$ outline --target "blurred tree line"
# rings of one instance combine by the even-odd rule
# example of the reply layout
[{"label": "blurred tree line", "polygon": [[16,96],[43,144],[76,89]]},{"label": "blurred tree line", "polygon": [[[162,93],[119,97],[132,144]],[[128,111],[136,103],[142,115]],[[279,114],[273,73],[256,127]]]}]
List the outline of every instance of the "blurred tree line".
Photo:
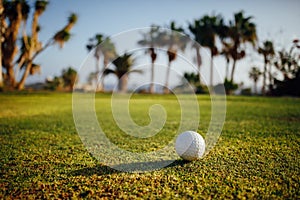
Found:
[{"label": "blurred tree line", "polygon": [[[258,94],[258,81],[263,76],[263,82],[261,90],[262,95],[294,95],[299,96],[299,64],[299,43],[298,39],[293,41],[293,45],[289,51],[284,50],[276,51],[271,40],[262,41],[262,45],[259,44],[256,32],[256,25],[253,21],[253,16],[245,16],[243,10],[234,14],[233,19],[226,22],[221,15],[206,15],[189,23],[187,30],[177,25],[173,21],[167,28],[174,30],[171,33],[159,26],[153,25],[148,33],[143,33],[142,38],[137,43],[146,48],[151,60],[151,69],[150,80],[154,83],[154,72],[155,64],[158,54],[157,49],[163,47],[167,48],[166,55],[168,62],[168,69],[166,73],[164,93],[169,93],[168,87],[169,83],[169,75],[172,62],[176,59],[178,51],[185,51],[188,41],[187,37],[182,37],[181,32],[194,40],[192,46],[195,50],[196,64],[198,68],[197,73],[189,72],[184,73],[184,79],[194,86],[197,93],[207,93],[209,87],[213,92],[215,88],[220,87],[220,84],[213,86],[213,62],[215,56],[223,56],[226,61],[224,82],[222,84],[225,88],[227,94],[230,94],[240,86],[234,80],[236,68],[239,61],[245,58],[249,50],[249,43],[253,50],[263,57],[263,70],[261,71],[257,66],[253,66],[249,72],[249,77],[254,83],[254,94]],[[91,73],[96,80],[97,74],[103,74],[101,81],[108,73],[107,64],[118,57],[114,46],[109,37],[105,37],[99,33],[90,39],[86,47],[89,51],[95,48],[96,68],[96,72]],[[210,53],[210,78],[209,85],[203,85],[201,78],[202,59],[201,52],[201,48],[207,48]],[[126,79],[128,79],[127,71],[129,73],[133,64],[131,61],[127,68],[122,68],[122,75],[126,74]],[[101,71],[99,67],[99,58],[101,54],[104,58],[104,66]],[[148,93],[155,93],[153,83],[149,87]],[[251,89],[246,89],[241,92],[246,95],[251,93]],[[120,64],[112,70],[120,70]],[[103,81],[98,89],[103,90]],[[123,76],[117,75],[118,79],[121,80]],[[119,87],[120,91],[122,88],[122,80]],[[221,42],[221,48],[216,44]],[[121,90],[126,91],[127,86]],[[131,60],[131,55],[126,57]],[[123,62],[129,62],[123,58]]]},{"label": "blurred tree line", "polygon": [[66,68],[68,69],[63,69],[60,76],[56,76],[52,78],[47,78],[46,81],[45,89],[51,90],[66,91],[73,91],[75,84],[78,80],[77,71],[71,67]]},{"label": "blurred tree line", "polygon": [[[168,63],[165,79],[164,93],[169,93],[169,77],[172,64],[176,59],[179,51],[184,52],[189,45],[194,49],[197,73],[185,73],[183,77],[194,86],[197,93],[206,93],[209,88],[211,92],[220,85],[214,85],[214,57],[219,56],[225,57],[225,75],[223,85],[228,95],[239,87],[235,81],[236,71],[239,61],[245,58],[251,49],[256,51],[263,59],[263,71],[257,66],[253,66],[249,72],[249,77],[254,83],[254,93],[261,91],[262,95],[289,95],[300,96],[299,77],[299,40],[295,39],[289,49],[276,50],[272,41],[258,41],[256,30],[256,25],[253,21],[253,17],[245,15],[242,11],[233,14],[233,18],[227,21],[220,15],[205,15],[188,23],[186,28],[177,25],[173,20],[167,28],[173,31],[168,31],[160,26],[153,25],[148,33],[142,33],[142,38],[136,43],[146,48],[151,61],[151,67],[150,80],[154,83],[155,63],[159,55],[157,49],[163,47],[168,50],[165,53]],[[31,4],[24,0],[0,0],[0,66],[0,88],[23,90],[28,75],[33,75],[41,70],[41,65],[35,62],[36,57],[51,45],[58,44],[61,48],[71,37],[70,31],[77,21],[77,15],[73,13],[69,17],[66,25],[45,42],[40,41],[38,36],[41,30],[38,20],[47,8],[48,0],[38,0]],[[89,75],[89,82],[95,85],[98,91],[104,91],[104,79],[107,74],[114,74],[119,80],[118,89],[122,92],[126,92],[129,77],[129,73],[142,73],[142,71],[132,69],[135,62],[132,54],[118,55],[115,46],[108,36],[99,33],[88,40],[86,47],[88,51],[94,50],[95,64],[95,70]],[[203,63],[202,52],[205,47],[210,52],[210,67],[209,84],[205,86],[201,79],[201,71]],[[156,93],[153,83],[149,85],[148,93]],[[61,77],[55,77],[55,87],[59,88]],[[262,77],[262,88],[258,90],[258,83]],[[65,73],[75,74],[69,68]],[[99,63],[102,56],[103,64]],[[114,65],[107,67],[110,62]],[[191,44],[189,38],[194,39]]]}]

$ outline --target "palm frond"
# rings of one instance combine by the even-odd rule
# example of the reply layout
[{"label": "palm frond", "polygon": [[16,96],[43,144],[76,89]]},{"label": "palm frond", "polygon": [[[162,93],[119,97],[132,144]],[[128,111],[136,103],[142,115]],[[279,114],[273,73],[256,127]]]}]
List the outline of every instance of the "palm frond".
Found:
[{"label": "palm frond", "polygon": [[111,74],[115,74],[117,73],[113,70],[108,68],[106,68],[103,73],[105,75]]},{"label": "palm frond", "polygon": [[71,13],[69,17],[68,18],[68,22],[74,24],[78,21],[78,17],[76,13]]},{"label": "palm frond", "polygon": [[63,29],[63,30],[60,31],[56,33],[54,37],[53,38],[55,42],[59,44],[60,48],[62,48],[65,42],[66,42],[70,39],[71,35],[69,32]]},{"label": "palm frond", "polygon": [[46,0],[37,0],[35,3],[35,8],[36,12],[40,15],[41,14],[45,11],[47,6],[49,2]]}]

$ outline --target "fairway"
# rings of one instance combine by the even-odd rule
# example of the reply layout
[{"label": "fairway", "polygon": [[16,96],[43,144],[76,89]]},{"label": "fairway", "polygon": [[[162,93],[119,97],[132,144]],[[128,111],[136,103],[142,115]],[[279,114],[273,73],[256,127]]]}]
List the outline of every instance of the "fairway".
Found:
[{"label": "fairway", "polygon": [[[75,128],[72,111],[72,93],[28,93],[1,93],[0,100],[0,199],[33,198],[107,198],[173,199],[192,198],[201,199],[218,198],[235,199],[239,198],[268,199],[296,199],[300,197],[300,98],[274,98],[231,96],[227,97],[227,108],[226,119],[221,136],[216,146],[202,160],[191,162],[186,162],[179,159],[165,168],[155,171],[143,173],[132,173],[120,172],[104,165],[99,161],[91,156],[84,146]],[[134,95],[130,101],[130,110],[133,120],[140,125],[145,125],[149,124],[148,111],[150,105],[159,104],[164,106],[168,117],[164,128],[155,136],[146,140],[134,138],[123,133],[116,125],[111,113],[110,107],[111,103],[110,94],[96,94],[95,107],[99,122],[109,139],[123,149],[139,152],[149,152],[160,148],[167,144],[174,136],[174,132],[178,129],[180,118],[180,109],[176,97],[172,95]],[[198,132],[205,135],[210,121],[211,113],[211,107],[210,96],[197,96],[200,107],[200,124]]]}]

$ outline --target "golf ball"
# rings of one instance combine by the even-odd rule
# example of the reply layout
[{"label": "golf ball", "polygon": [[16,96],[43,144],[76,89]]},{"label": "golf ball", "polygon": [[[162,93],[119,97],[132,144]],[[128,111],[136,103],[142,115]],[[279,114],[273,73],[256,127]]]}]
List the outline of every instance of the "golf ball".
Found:
[{"label": "golf ball", "polygon": [[205,151],[205,142],[202,136],[196,132],[192,131],[187,131],[182,133],[177,137],[175,145],[175,149],[177,153],[182,159],[190,161],[198,159],[202,157]]}]

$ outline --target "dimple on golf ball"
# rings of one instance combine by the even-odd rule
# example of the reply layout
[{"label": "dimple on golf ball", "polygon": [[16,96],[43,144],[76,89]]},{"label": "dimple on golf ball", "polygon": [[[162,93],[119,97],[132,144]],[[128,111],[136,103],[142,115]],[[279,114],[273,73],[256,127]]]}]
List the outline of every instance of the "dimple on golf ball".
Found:
[{"label": "dimple on golf ball", "polygon": [[177,137],[175,145],[175,149],[177,153],[182,159],[190,161],[195,160],[196,160],[202,157],[205,151],[205,142],[202,136],[196,132],[192,131],[187,131],[182,133]]}]

